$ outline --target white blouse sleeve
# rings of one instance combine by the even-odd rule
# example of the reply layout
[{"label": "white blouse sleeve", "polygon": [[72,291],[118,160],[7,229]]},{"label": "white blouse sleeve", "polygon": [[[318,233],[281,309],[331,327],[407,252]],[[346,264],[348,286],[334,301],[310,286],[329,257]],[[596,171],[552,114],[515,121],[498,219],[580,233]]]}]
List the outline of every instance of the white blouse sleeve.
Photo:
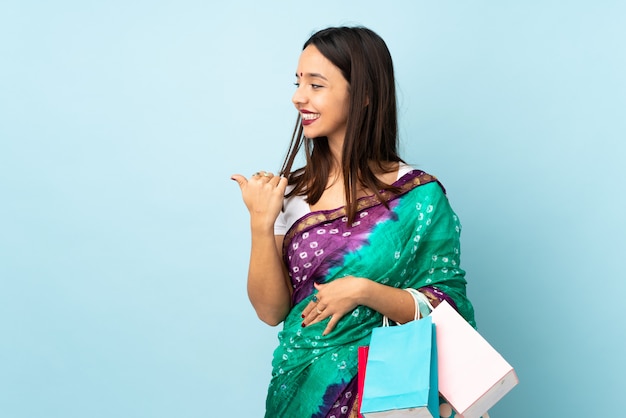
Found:
[{"label": "white blouse sleeve", "polygon": [[[280,212],[274,226],[274,231],[275,235],[285,235],[290,228],[297,220],[310,213],[310,208],[304,197],[305,196],[291,196],[291,197],[284,199],[283,207],[283,211]],[[285,193],[289,193],[290,189],[288,188]]]}]

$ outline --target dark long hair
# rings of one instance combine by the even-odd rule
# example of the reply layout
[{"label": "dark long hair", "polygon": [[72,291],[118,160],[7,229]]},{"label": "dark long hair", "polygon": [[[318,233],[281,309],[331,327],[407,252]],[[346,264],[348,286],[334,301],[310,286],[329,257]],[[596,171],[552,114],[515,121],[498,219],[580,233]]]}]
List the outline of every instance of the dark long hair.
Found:
[{"label": "dark long hair", "polygon": [[[357,208],[357,191],[359,185],[373,192],[382,203],[386,203],[379,191],[396,189],[376,178],[374,169],[383,172],[390,171],[385,163],[402,161],[398,155],[397,114],[394,71],[391,56],[383,39],[371,30],[363,27],[331,27],[315,33],[304,44],[303,49],[312,44],[341,71],[349,86],[349,110],[341,164],[343,176],[348,219],[353,221]],[[295,187],[287,196],[304,195],[309,204],[316,204],[326,188],[333,162],[327,138],[305,138],[299,114],[288,152],[280,173],[288,177],[289,183]],[[292,172],[292,165],[303,144],[307,165]]]}]

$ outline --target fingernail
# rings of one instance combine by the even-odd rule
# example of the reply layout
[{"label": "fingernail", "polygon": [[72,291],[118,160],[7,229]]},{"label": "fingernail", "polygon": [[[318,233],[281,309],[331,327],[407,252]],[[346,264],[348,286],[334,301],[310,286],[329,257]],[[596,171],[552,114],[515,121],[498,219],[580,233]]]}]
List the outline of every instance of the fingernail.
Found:
[{"label": "fingernail", "polygon": [[305,327],[305,323],[304,322],[300,325],[303,327]]},{"label": "fingernail", "polygon": [[303,314],[300,316],[303,318],[305,318],[305,315]]}]

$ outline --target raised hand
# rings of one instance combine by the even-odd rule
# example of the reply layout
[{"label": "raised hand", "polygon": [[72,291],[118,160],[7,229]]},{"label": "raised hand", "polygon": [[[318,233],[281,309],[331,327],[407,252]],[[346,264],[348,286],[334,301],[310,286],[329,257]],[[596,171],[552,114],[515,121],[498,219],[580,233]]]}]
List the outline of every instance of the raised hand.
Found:
[{"label": "raised hand", "polygon": [[282,207],[284,195],[287,184],[287,179],[283,177],[275,176],[271,173],[262,171],[254,174],[248,179],[242,175],[238,174],[231,176],[231,179],[237,182],[241,190],[244,202],[250,213],[252,223],[261,226],[269,227],[273,225]]}]

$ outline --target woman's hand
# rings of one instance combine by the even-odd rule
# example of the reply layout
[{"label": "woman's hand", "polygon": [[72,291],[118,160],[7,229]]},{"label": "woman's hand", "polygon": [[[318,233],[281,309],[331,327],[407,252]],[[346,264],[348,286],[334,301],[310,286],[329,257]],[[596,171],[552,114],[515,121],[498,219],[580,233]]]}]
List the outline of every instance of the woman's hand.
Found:
[{"label": "woman's hand", "polygon": [[307,305],[302,314],[303,320],[302,326],[306,326],[331,318],[322,335],[326,335],[333,330],[341,318],[359,305],[366,306],[386,316],[391,320],[398,323],[405,323],[414,319],[416,306],[412,295],[405,290],[381,284],[368,279],[351,276],[347,276],[325,284],[314,284],[318,291],[311,302]]},{"label": "woman's hand", "polygon": [[237,174],[230,177],[237,182],[241,190],[244,202],[250,213],[252,224],[264,227],[273,227],[275,221],[282,207],[285,191],[287,184],[287,179],[283,177],[275,176],[271,173],[262,171],[256,173],[248,179],[241,175]]},{"label": "woman's hand", "polygon": [[351,276],[347,276],[325,284],[313,284],[318,291],[314,298],[305,308],[302,314],[303,320],[302,326],[307,326],[321,321],[331,317],[322,335],[326,335],[332,331],[341,318],[359,305],[363,287],[370,280]]},{"label": "woman's hand", "polygon": [[260,319],[269,324],[274,326],[282,322],[287,315],[291,307],[291,295],[292,289],[281,254],[283,237],[274,235],[274,224],[282,206],[288,179],[274,176],[270,173],[260,172],[253,175],[249,180],[237,174],[230,177],[239,184],[244,202],[250,213],[251,239],[250,264],[248,270],[248,280],[247,287],[250,300]]}]

